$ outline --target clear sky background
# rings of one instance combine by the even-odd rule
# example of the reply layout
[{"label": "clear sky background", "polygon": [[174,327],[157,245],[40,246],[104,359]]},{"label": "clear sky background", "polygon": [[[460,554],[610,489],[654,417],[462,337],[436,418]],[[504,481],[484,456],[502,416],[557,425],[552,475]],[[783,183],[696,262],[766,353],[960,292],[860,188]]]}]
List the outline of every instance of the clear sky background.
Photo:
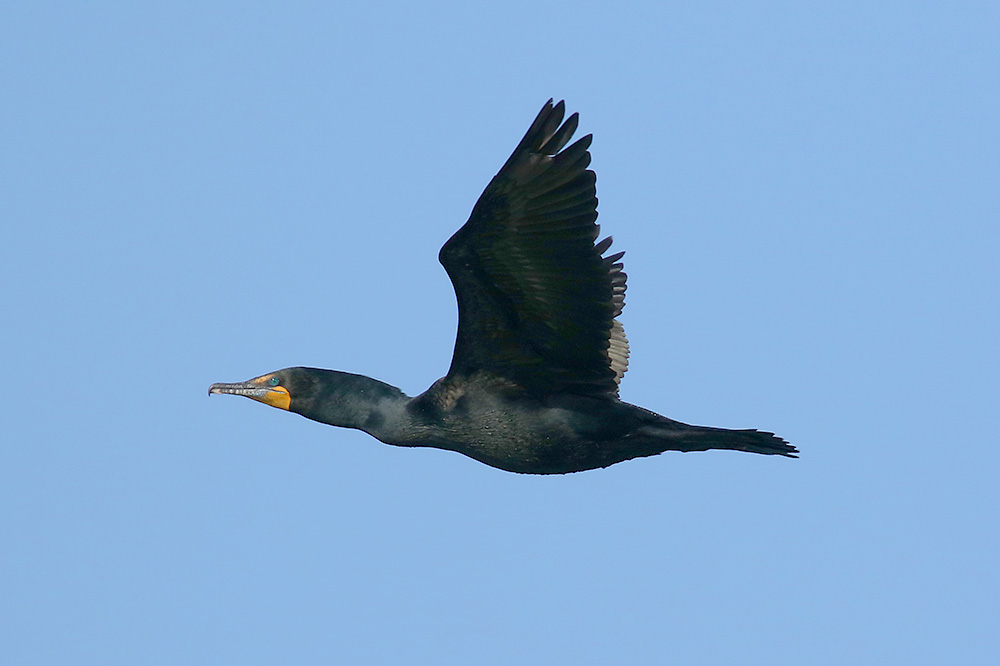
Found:
[{"label": "clear sky background", "polygon": [[[1000,605],[997,418],[1000,411],[1000,9],[996,2],[531,3],[495,3],[7,3],[0,11],[0,232],[3,392],[0,474],[0,661],[6,664],[997,664]],[[801,460],[728,452],[672,453],[566,477],[518,477],[445,451],[400,449],[240,399],[206,396],[213,381],[237,381],[286,366],[309,365],[369,374],[416,395],[447,371],[457,322],[453,290],[436,257],[549,96],[581,113],[580,135],[592,132],[602,228],[626,254],[628,301],[622,318],[633,349],[621,397],[691,424],[772,429],[801,449]]]}]

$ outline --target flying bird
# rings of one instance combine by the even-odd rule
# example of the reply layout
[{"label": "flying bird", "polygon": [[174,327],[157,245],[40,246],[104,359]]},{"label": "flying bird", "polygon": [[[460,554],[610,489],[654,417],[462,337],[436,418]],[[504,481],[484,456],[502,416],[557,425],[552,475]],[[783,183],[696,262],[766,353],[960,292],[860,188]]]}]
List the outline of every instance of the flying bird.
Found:
[{"label": "flying bird", "polygon": [[797,449],[770,432],[692,426],[619,400],[619,384],[628,366],[629,345],[619,319],[627,285],[620,252],[610,253],[611,237],[598,241],[596,175],[589,169],[591,134],[566,147],[579,124],[576,112],[563,122],[566,105],[548,100],[521,141],[480,197],[467,221],[443,246],[438,257],[452,281],[458,302],[458,332],[449,373],[415,398],[384,382],[361,375],[307,367],[289,367],[240,383],[213,383],[208,394],[238,394],[328,425],[359,429],[390,445],[452,450],[504,471],[533,474],[557,474],[593,469],[669,450],[685,452],[724,449],[796,457]]}]

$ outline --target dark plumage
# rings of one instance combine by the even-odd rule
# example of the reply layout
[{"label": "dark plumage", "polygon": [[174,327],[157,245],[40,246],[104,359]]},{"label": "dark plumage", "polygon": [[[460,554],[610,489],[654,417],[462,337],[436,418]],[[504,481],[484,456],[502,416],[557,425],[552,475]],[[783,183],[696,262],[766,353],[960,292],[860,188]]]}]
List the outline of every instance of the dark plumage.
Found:
[{"label": "dark plumage", "polygon": [[326,424],[360,429],[391,445],[432,447],[460,452],[489,465],[512,472],[546,474],[587,470],[669,450],[688,451],[730,449],[794,457],[798,450],[769,432],[691,426],[619,400],[618,385],[627,368],[628,343],[618,317],[624,305],[626,274],[622,271],[621,252],[605,256],[612,239],[598,241],[596,175],[588,169],[590,134],[565,147],[578,126],[575,112],[563,123],[564,103],[548,101],[516,149],[482,194],[466,224],[442,247],[439,257],[454,285],[459,307],[459,323],[454,355],[448,374],[414,399],[388,384],[360,375],[310,368],[288,368],[237,384],[212,384],[209,392],[243,395]]}]

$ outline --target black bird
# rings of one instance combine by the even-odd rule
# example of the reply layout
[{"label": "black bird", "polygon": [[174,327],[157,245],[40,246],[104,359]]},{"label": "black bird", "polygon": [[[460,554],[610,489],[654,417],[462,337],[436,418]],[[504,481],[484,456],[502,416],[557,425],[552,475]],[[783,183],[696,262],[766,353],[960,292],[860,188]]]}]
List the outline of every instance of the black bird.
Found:
[{"label": "black bird", "polygon": [[467,223],[445,243],[438,256],[455,288],[459,313],[457,340],[449,372],[422,394],[411,399],[396,387],[362,375],[304,367],[287,368],[240,383],[213,383],[208,393],[243,395],[326,424],[363,430],[386,444],[444,449],[459,452],[493,467],[518,473],[555,474],[593,469],[668,450],[691,451],[726,449],[794,457],[798,450],[772,433],[685,425],[619,399],[618,385],[627,368],[629,348],[623,327],[616,319],[623,309],[626,284],[620,252],[606,255],[612,238],[598,241],[596,175],[589,167],[591,134],[564,149],[579,124],[576,112],[563,123],[565,105],[548,100],[513,153],[478,200]]}]

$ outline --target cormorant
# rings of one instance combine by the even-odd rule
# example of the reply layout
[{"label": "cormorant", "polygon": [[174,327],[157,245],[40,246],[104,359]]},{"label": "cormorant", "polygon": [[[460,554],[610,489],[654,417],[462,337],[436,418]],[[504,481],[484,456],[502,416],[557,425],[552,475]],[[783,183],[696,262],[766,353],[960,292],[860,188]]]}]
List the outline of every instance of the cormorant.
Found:
[{"label": "cormorant", "polygon": [[598,241],[596,175],[589,169],[591,134],[564,148],[579,125],[576,112],[563,123],[565,105],[548,100],[512,154],[478,199],[469,219],[444,245],[438,256],[453,283],[459,310],[457,338],[450,370],[421,395],[410,398],[397,388],[369,377],[337,371],[302,367],[285,368],[241,383],[213,383],[208,393],[242,395],[329,425],[359,429],[390,445],[441,448],[462,453],[493,467],[518,473],[557,474],[598,468],[668,450],[691,451],[726,449],[794,457],[798,450],[770,432],[691,426],[619,400],[618,386],[627,368],[629,348],[623,327],[616,318],[624,306],[626,279],[620,260],[624,253],[607,254],[612,238]]}]

